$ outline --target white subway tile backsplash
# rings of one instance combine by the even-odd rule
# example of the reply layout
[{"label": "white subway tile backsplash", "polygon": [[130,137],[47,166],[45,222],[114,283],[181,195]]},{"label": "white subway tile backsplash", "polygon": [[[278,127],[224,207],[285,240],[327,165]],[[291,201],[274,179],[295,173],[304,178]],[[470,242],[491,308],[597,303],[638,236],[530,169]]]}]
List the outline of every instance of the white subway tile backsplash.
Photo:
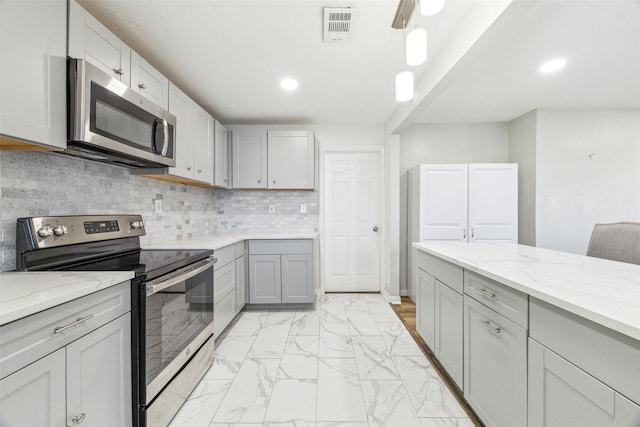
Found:
[{"label": "white subway tile backsplash", "polygon": [[[310,191],[264,191],[216,190],[187,186],[131,175],[128,169],[92,162],[54,153],[0,151],[0,266],[1,272],[15,269],[15,230],[17,218],[29,216],[71,215],[121,213],[142,214],[148,231],[142,242],[149,244],[187,238],[203,234],[238,232],[300,232],[317,231],[318,215],[318,193]],[[162,199],[162,213],[155,214],[155,202]],[[299,214],[300,203],[307,203],[308,214]],[[269,214],[268,207],[271,203],[277,207],[275,213]]]}]

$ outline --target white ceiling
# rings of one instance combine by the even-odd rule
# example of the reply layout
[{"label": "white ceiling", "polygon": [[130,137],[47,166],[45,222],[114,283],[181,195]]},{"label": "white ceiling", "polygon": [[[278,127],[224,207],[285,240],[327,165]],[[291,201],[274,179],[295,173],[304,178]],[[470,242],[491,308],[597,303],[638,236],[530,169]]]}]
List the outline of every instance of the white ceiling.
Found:
[{"label": "white ceiling", "polygon": [[[402,32],[390,27],[399,0],[320,1],[312,0],[109,0],[80,0],[82,5],[216,117],[225,124],[324,124],[384,123],[398,105],[394,99],[394,76],[402,67]],[[640,0],[516,0],[423,100],[410,115],[409,123],[472,122],[508,121],[536,108],[640,108]],[[430,60],[447,49],[446,41],[454,31],[466,31],[458,25],[472,4],[492,0],[448,0],[443,12],[433,17],[419,17],[429,34],[429,61],[413,71],[428,79]],[[322,43],[323,10],[325,6],[356,7],[358,11],[351,44]],[[565,69],[553,75],[541,75],[537,69],[544,60],[564,56],[569,63]],[[296,77],[301,85],[295,93],[280,90],[279,81],[284,76]]]},{"label": "white ceiling", "polygon": [[[402,68],[402,31],[392,29],[391,25],[397,5],[397,0],[326,1],[304,0],[291,1],[269,0],[190,1],[124,0],[103,1],[81,0],[80,4],[179,86],[224,124],[384,123],[397,105],[394,96],[394,77]],[[356,7],[358,12],[351,44],[323,44],[323,6]],[[420,19],[429,31],[429,53],[434,56],[468,8],[471,0],[451,0],[443,12],[434,17]],[[283,92],[279,86],[280,79],[286,76],[296,77],[299,82],[298,91],[291,93]]]},{"label": "white ceiling", "polygon": [[[426,99],[419,107],[419,113],[412,118],[413,123],[474,122],[508,121],[537,108],[640,108],[640,0],[548,0],[514,2],[505,13],[467,54],[448,86],[438,88],[439,95]],[[556,57],[565,57],[568,66],[556,73],[544,75],[537,70],[543,62]]]}]

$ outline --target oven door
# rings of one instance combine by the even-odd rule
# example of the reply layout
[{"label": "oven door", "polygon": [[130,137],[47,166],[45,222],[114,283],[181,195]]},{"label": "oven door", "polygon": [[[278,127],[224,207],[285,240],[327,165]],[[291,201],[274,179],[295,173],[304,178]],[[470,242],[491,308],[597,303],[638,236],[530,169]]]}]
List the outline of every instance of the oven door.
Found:
[{"label": "oven door", "polygon": [[70,86],[70,118],[71,122],[69,146],[78,150],[93,151],[104,154],[107,158],[114,157],[131,158],[134,165],[158,166],[175,166],[174,146],[176,118],[122,83],[91,64],[83,60],[69,60]]},{"label": "oven door", "polygon": [[214,259],[211,257],[176,272],[147,283],[146,287],[145,314],[145,360],[146,404],[150,403],[181,369],[213,333],[213,271]]}]

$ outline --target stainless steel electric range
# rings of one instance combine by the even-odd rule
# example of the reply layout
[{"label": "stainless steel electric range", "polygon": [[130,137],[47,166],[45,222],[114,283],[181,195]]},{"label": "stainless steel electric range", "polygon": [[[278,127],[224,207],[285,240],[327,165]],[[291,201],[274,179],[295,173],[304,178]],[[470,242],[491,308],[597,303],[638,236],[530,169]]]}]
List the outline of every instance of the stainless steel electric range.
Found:
[{"label": "stainless steel electric range", "polygon": [[17,271],[133,271],[135,275],[131,282],[132,308],[132,366],[133,426],[166,426],[213,362],[213,268],[215,261],[212,250],[150,250],[140,248],[140,236],[145,235],[145,225],[140,215],[98,215],[94,216],[73,216],[20,218],[17,222]]}]

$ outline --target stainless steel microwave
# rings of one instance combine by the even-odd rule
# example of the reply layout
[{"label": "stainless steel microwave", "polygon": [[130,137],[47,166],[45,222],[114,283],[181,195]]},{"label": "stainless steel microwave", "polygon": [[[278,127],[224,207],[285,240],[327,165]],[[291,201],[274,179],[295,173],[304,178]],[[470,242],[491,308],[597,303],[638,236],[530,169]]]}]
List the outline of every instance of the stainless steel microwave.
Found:
[{"label": "stainless steel microwave", "polygon": [[135,91],[84,60],[76,59],[69,59],[68,71],[69,75],[69,117],[67,149],[65,153],[93,160],[132,167],[144,167],[175,166],[175,142],[176,118]]}]

